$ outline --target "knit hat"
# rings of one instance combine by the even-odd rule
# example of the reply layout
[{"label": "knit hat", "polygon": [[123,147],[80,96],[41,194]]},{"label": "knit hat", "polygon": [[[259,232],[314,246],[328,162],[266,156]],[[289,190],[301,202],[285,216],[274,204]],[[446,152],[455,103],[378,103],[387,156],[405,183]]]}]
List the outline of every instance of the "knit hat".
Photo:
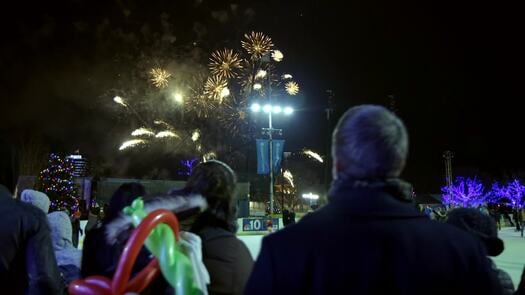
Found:
[{"label": "knit hat", "polygon": [[447,222],[448,223],[464,230],[474,235],[483,242],[489,256],[497,256],[503,252],[504,248],[504,242],[498,238],[498,234],[496,222],[488,215],[474,208],[458,208],[449,212]]},{"label": "knit hat", "polygon": [[49,198],[45,193],[29,189],[27,189],[21,192],[21,201],[27,203],[29,203],[41,209],[46,215],[49,211],[50,204],[50,200]]}]

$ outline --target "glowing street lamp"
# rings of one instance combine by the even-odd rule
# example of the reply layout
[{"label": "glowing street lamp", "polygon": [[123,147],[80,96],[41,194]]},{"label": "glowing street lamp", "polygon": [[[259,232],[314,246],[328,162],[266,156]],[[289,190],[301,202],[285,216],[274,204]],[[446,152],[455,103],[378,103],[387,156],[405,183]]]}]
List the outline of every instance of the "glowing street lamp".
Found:
[{"label": "glowing street lamp", "polygon": [[261,106],[259,104],[255,103],[251,106],[251,111],[255,113],[260,112],[261,110]]}]

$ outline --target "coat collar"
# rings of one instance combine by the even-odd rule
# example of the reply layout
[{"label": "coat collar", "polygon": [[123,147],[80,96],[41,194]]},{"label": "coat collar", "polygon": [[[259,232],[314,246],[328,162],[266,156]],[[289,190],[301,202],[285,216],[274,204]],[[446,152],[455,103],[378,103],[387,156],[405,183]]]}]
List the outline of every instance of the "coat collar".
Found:
[{"label": "coat collar", "polygon": [[408,194],[408,190],[410,189],[410,185],[400,180],[372,181],[356,180],[346,179],[333,182],[329,197],[331,205],[342,210],[347,214],[354,216],[365,217],[397,217],[402,218],[417,217],[426,218],[426,216],[418,211],[414,203]]}]

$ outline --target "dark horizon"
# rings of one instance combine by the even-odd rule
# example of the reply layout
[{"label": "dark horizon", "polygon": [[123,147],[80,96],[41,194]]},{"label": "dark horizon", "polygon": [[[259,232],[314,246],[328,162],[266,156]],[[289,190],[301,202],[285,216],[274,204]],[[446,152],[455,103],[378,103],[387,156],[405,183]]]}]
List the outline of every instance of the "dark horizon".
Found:
[{"label": "dark horizon", "polygon": [[[55,3],[34,2],[30,6],[11,2],[12,8],[3,11],[1,26],[4,37],[1,56],[3,93],[0,105],[2,112],[1,135],[10,138],[38,135],[53,151],[66,152],[79,148],[92,158],[110,159],[116,153],[117,135],[123,134],[122,119],[115,116],[107,90],[113,87],[115,68],[114,51],[122,50],[122,54],[138,54],[140,49],[129,49],[111,39],[100,40],[96,31],[107,19],[110,30],[120,29],[138,33],[143,22],[151,23],[151,32],[161,30],[164,21],[172,24],[177,46],[190,45],[194,39],[205,52],[238,43],[243,34],[253,30],[267,33],[284,53],[286,62],[284,67],[296,76],[300,84],[302,96],[296,99],[298,110],[293,117],[277,122],[283,130],[287,151],[294,151],[308,146],[329,158],[327,141],[338,117],[349,107],[366,102],[391,107],[394,95],[396,113],[403,119],[409,131],[411,143],[409,158],[404,176],[420,193],[437,192],[444,181],[443,151],[454,151],[453,169],[455,175],[477,176],[485,180],[525,175],[525,145],[521,137],[522,115],[520,98],[524,96],[517,91],[518,24],[517,10],[500,4],[486,5],[473,1],[458,3],[450,1],[430,3],[372,3],[365,1],[350,3],[331,3],[319,1],[199,1],[176,3],[169,1],[141,2],[137,1],[93,3],[89,1],[74,0]],[[334,92],[334,116],[330,122],[326,122],[327,88]],[[162,21],[161,13],[166,13],[170,16]],[[233,13],[232,4],[237,5],[237,14]]]}]

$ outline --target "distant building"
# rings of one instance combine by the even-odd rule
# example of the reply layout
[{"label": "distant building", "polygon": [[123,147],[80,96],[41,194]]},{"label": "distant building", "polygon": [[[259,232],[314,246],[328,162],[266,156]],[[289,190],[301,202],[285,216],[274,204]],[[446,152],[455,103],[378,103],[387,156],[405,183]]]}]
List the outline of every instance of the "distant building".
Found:
[{"label": "distant building", "polygon": [[76,153],[68,156],[66,157],[72,161],[74,167],[73,176],[76,177],[86,177],[87,173],[87,167],[88,161],[86,157],[84,157],[78,153],[78,150]]}]

